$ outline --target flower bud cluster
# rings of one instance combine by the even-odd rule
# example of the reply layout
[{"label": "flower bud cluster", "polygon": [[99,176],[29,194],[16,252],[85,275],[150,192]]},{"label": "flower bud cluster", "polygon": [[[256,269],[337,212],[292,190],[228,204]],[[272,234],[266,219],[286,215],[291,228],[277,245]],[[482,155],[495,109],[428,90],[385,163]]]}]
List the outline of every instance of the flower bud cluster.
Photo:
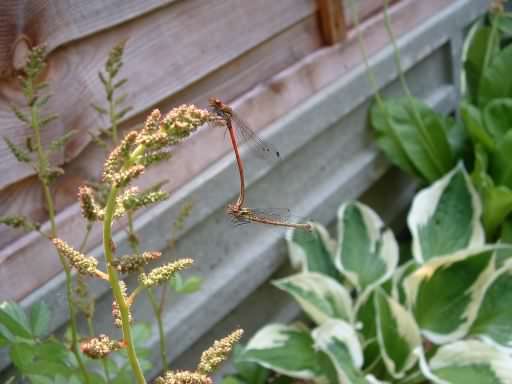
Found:
[{"label": "flower bud cluster", "polygon": [[114,266],[118,272],[123,273],[139,272],[146,265],[150,262],[157,259],[161,257],[161,252],[154,251],[152,252],[145,252],[141,254],[133,255],[126,255],[114,260],[111,265]]},{"label": "flower bud cluster", "polygon": [[63,240],[56,238],[55,237],[52,241],[57,250],[59,254],[67,259],[71,265],[71,266],[75,268],[79,274],[86,276],[97,276],[98,274],[97,265],[98,267],[98,262],[94,257],[86,256],[73,248]]},{"label": "flower bud cluster", "polygon": [[175,273],[183,270],[189,267],[193,264],[193,260],[189,258],[184,258],[167,264],[156,268],[151,271],[147,274],[143,272],[139,277],[139,281],[143,286],[147,288],[159,285],[169,280]]},{"label": "flower bud cluster", "polygon": [[154,384],[213,384],[212,379],[205,375],[196,372],[184,371],[177,371],[175,372],[171,371],[167,371],[164,375],[159,377],[155,379]]},{"label": "flower bud cluster", "polygon": [[[114,325],[119,328],[122,328],[122,317],[120,309],[118,304],[114,298],[114,300],[112,304],[112,316],[114,321]],[[119,283],[123,297],[124,297],[124,301],[128,304],[127,289],[125,282],[121,280],[120,279]],[[128,314],[129,322],[131,325],[133,318],[132,314],[129,307],[128,309]]]},{"label": "flower bud cluster", "polygon": [[200,361],[197,370],[200,374],[208,375],[218,368],[221,363],[225,361],[232,350],[235,344],[239,342],[243,334],[243,329],[238,329],[226,337],[220,340],[216,340],[212,346],[202,353]]},{"label": "flower bud cluster", "polygon": [[168,198],[169,194],[163,191],[158,190],[156,191],[147,191],[139,193],[137,189],[130,189],[130,193],[125,193],[121,195],[120,202],[122,206],[125,210],[134,210],[154,204],[162,201]]},{"label": "flower bud cluster", "polygon": [[83,340],[80,344],[80,349],[84,354],[93,359],[100,359],[105,357],[111,353],[118,350],[123,347],[123,343],[112,339],[107,335],[101,334],[101,335]]},{"label": "flower bud cluster", "polygon": [[90,222],[97,221],[101,221],[103,217],[103,212],[96,202],[94,197],[94,193],[91,187],[85,186],[80,186],[78,194],[81,211],[82,215],[86,220]]}]

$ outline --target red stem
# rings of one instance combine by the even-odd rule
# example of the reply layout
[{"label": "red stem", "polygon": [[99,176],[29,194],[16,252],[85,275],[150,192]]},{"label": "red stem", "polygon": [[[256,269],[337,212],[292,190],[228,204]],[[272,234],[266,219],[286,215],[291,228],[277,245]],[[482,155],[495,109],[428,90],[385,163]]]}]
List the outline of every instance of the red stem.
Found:
[{"label": "red stem", "polygon": [[234,151],[238,169],[240,177],[240,192],[238,200],[236,204],[237,208],[242,207],[245,201],[245,182],[243,164],[241,157],[239,153],[236,137],[233,127],[230,120],[225,122],[227,123],[227,128],[229,132],[231,143]]}]

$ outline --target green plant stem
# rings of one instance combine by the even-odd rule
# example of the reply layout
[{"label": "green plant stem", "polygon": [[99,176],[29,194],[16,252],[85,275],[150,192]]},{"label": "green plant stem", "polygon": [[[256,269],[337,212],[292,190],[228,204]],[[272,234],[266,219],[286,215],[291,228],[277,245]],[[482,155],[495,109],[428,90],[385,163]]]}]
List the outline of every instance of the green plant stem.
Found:
[{"label": "green plant stem", "polygon": [[426,144],[425,148],[432,162],[438,170],[440,176],[444,174],[444,169],[442,164],[439,164],[438,159],[435,155],[435,146],[431,141],[423,121],[416,107],[415,106],[414,99],[407,85],[407,84],[401,62],[401,57],[391,26],[388,9],[389,5],[389,0],[384,0],[384,15],[385,27],[390,39],[393,48],[394,56],[399,75],[400,82],[412,109],[415,118],[420,129],[420,133]]},{"label": "green plant stem", "polygon": [[[55,217],[55,209],[46,174],[48,166],[48,161],[47,156],[42,146],[40,131],[39,116],[37,106],[31,105],[31,120],[37,152],[38,166],[38,177],[41,183],[46,203],[51,227],[50,232],[50,237],[54,239],[57,235],[57,229]],[[76,359],[84,379],[87,384],[91,383],[87,370],[79,352],[78,345],[78,336],[76,318],[76,313],[72,297],[72,279],[70,269],[64,257],[58,253],[59,259],[65,274],[67,303],[70,320],[71,334],[71,349]]]},{"label": "green plant stem", "polygon": [[103,225],[103,236],[104,252],[106,261],[110,284],[112,288],[115,300],[119,308],[121,315],[122,330],[124,343],[126,344],[129,361],[138,384],[146,384],[146,382],[135,350],[135,346],[133,341],[129,319],[129,310],[121,289],[118,274],[116,270],[112,265],[113,260],[112,243],[112,223],[118,189],[114,186],[112,186],[107,200]]},{"label": "green plant stem", "polygon": [[88,240],[92,229],[92,224],[91,222],[87,222],[86,229],[86,233],[85,233],[79,248],[79,250],[82,254],[84,251]]},{"label": "green plant stem", "polygon": [[[155,295],[151,288],[147,289],[147,294],[150,302],[157,321],[157,325],[159,334],[159,341],[160,355],[161,357],[163,370],[168,370],[168,357],[165,344],[165,335],[163,326],[162,315],[162,308],[161,304],[157,303]],[[165,286],[160,289],[165,290],[168,288]]]},{"label": "green plant stem", "polygon": [[111,93],[108,102],[109,100],[109,117],[112,127],[111,125],[112,139],[113,143],[117,143],[118,142],[118,138],[117,119],[115,109],[113,94],[114,92],[112,82],[112,78],[109,76],[107,87],[111,90]]}]

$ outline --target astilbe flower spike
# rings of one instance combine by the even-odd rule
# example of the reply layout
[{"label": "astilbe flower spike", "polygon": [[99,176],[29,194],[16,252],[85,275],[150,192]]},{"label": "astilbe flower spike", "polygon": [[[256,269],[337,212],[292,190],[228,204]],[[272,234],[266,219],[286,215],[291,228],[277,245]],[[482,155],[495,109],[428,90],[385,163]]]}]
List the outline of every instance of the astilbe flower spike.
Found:
[{"label": "astilbe flower spike", "polygon": [[147,288],[159,285],[169,280],[175,273],[183,270],[189,267],[193,264],[193,259],[187,258],[183,258],[154,269],[147,274],[143,272],[139,277],[139,281],[141,285]]},{"label": "astilbe flower spike", "polygon": [[184,371],[178,371],[174,372],[172,371],[167,371],[164,375],[159,377],[155,379],[154,384],[213,384],[212,379],[205,375],[196,372]]},{"label": "astilbe flower spike", "polygon": [[97,276],[101,273],[97,270],[98,262],[95,258],[85,255],[76,250],[64,241],[55,237],[52,241],[57,250],[59,254],[67,259],[73,268],[74,267],[80,275],[91,276]]},{"label": "astilbe flower spike", "polygon": [[216,340],[212,346],[202,353],[200,361],[197,368],[197,372],[205,375],[209,375],[218,368],[221,363],[225,361],[232,350],[235,344],[239,342],[243,334],[243,329],[238,329],[226,337],[220,340]]},{"label": "astilbe flower spike", "polygon": [[96,202],[94,198],[94,193],[91,187],[85,186],[80,186],[78,194],[81,211],[82,215],[87,221],[91,222],[98,221],[102,220],[103,213],[101,209]]},{"label": "astilbe flower spike", "polygon": [[[122,328],[122,317],[120,309],[118,304],[114,298],[112,305],[112,316],[114,321],[114,325],[118,328]],[[121,287],[121,292],[123,296],[126,303],[129,304],[128,299],[127,293],[127,289],[126,284],[121,279],[119,282],[120,289]],[[128,309],[128,318],[130,323],[132,323],[133,319],[132,313],[131,312],[129,308]]]},{"label": "astilbe flower spike", "polygon": [[146,265],[150,262],[156,260],[161,257],[161,252],[153,251],[149,251],[141,254],[131,255],[125,255],[113,261],[112,264],[117,270],[118,272],[123,273],[138,272]]},{"label": "astilbe flower spike", "polygon": [[121,349],[124,346],[122,342],[113,340],[107,335],[101,334],[100,336],[84,339],[80,344],[80,349],[84,354],[93,359],[100,359],[105,357],[111,353]]}]

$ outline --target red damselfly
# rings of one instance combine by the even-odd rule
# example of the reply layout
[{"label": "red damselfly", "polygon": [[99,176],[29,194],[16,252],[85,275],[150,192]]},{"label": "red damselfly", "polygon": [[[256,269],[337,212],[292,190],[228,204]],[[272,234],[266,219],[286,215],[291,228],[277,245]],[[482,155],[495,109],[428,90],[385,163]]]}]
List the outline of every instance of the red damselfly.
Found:
[{"label": "red damselfly", "polygon": [[253,131],[252,131],[244,120],[234,112],[232,108],[225,104],[219,98],[211,97],[209,100],[209,107],[212,118],[209,124],[214,125],[218,124],[225,125],[229,134],[233,150],[234,151],[240,178],[240,192],[238,200],[236,204],[238,208],[242,207],[245,201],[245,182],[243,162],[240,155],[239,144],[236,140],[240,140],[240,145],[247,143],[251,150],[257,157],[265,159],[279,159],[280,153],[274,149],[272,145],[264,141]]},{"label": "red damselfly", "polygon": [[241,207],[236,204],[228,204],[226,211],[236,225],[241,225],[251,223],[256,223],[293,228],[302,229],[308,231],[312,231],[313,228],[311,224],[307,223],[296,223],[290,222],[290,210],[283,208],[253,209],[245,207]]}]

